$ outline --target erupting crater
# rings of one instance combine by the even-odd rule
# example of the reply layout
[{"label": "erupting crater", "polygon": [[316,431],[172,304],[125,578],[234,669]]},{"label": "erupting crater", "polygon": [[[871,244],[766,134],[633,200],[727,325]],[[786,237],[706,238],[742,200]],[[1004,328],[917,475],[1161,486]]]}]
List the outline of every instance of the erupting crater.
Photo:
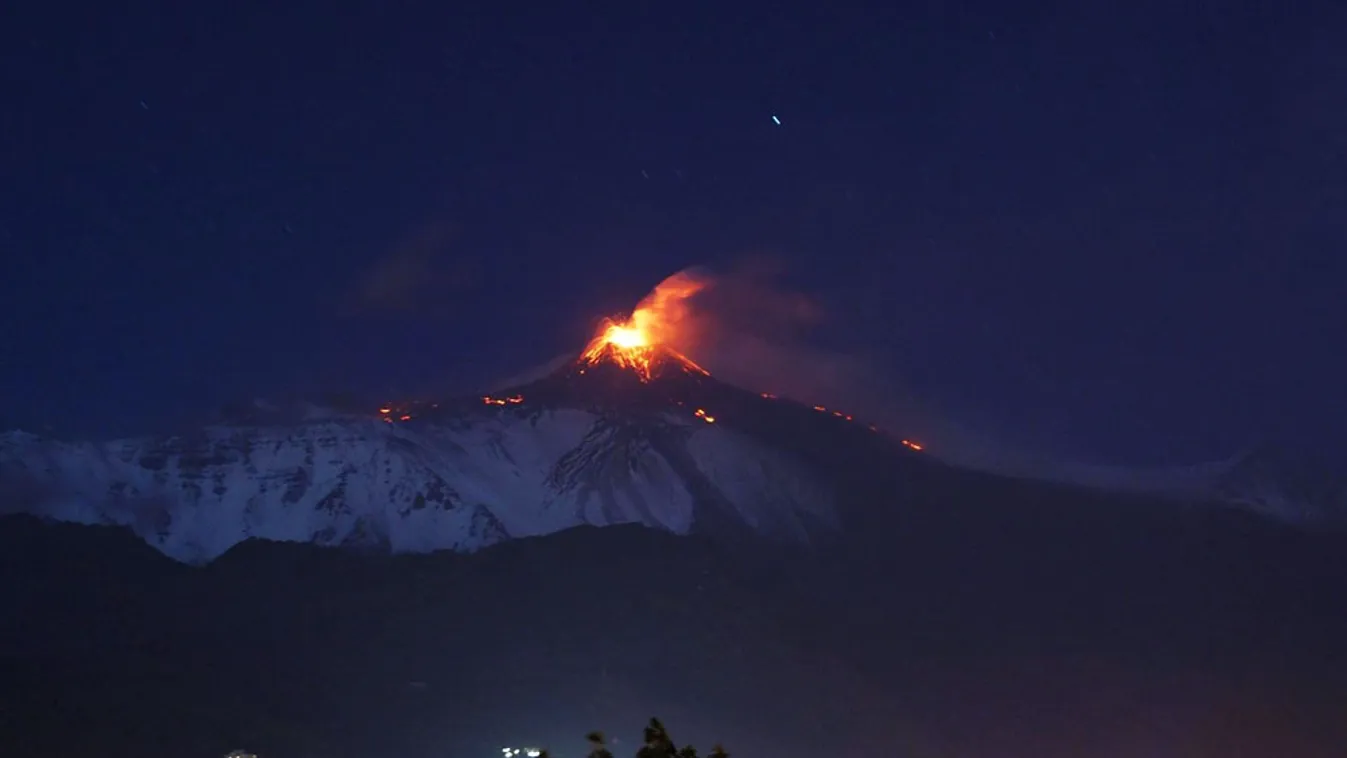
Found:
[{"label": "erupting crater", "polygon": [[652,341],[646,333],[635,327],[606,319],[604,325],[597,336],[592,339],[579,358],[582,373],[585,367],[607,362],[636,373],[643,382],[647,382],[673,367],[684,372],[710,376],[708,372],[689,358],[668,346]]},{"label": "erupting crater", "polygon": [[670,345],[671,341],[681,336],[680,331],[688,321],[688,308],[686,300],[705,287],[705,283],[685,274],[680,274],[665,280],[635,308],[630,317],[624,321],[610,318],[603,321],[597,333],[582,352],[578,360],[581,373],[589,366],[607,363],[635,372],[644,383],[673,368],[685,373],[709,376],[709,372]]}]

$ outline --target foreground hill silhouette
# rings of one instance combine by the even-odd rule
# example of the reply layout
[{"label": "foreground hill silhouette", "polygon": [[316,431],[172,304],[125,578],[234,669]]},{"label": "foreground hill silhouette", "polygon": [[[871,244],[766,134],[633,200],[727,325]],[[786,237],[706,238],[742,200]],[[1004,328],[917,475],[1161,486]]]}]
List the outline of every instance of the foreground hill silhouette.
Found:
[{"label": "foreground hill silhouette", "polygon": [[[678,537],[639,527],[586,528],[505,543],[471,555],[382,556],[296,544],[244,542],[204,568],[174,563],[120,529],[42,523],[27,517],[0,518],[0,569],[6,613],[0,623],[0,705],[8,726],[0,732],[4,755],[218,755],[243,746],[262,755],[498,755],[501,745],[548,745],[555,757],[585,754],[576,736],[597,725],[642,723],[651,712],[667,716],[693,745],[722,740],[740,755],[810,756],[884,750],[895,755],[1046,757],[1130,753],[1194,756],[1338,756],[1347,733],[1347,664],[1340,654],[1347,635],[1347,548],[1340,537],[1283,528],[1240,513],[1176,508],[935,469],[903,479],[897,505],[854,513],[845,540],[814,554],[722,538]],[[612,750],[627,753],[640,734],[613,734]]]}]

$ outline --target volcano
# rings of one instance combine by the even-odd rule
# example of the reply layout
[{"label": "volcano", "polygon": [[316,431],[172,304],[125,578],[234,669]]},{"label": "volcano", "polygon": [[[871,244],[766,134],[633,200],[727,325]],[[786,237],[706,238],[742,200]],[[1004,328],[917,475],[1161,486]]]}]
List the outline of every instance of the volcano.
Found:
[{"label": "volcano", "polygon": [[[544,535],[579,526],[643,525],[679,534],[698,532],[812,547],[830,543],[845,530],[890,530],[889,512],[874,505],[903,497],[902,517],[919,517],[912,492],[941,492],[936,501],[980,496],[993,476],[949,467],[914,439],[886,433],[849,412],[722,383],[674,344],[687,344],[688,301],[704,286],[693,278],[676,276],[662,284],[625,319],[605,319],[575,357],[542,378],[478,397],[412,402],[387,402],[364,411],[259,403],[247,413],[182,434],[93,442],[60,441],[15,431],[0,436],[0,482],[7,509],[61,521],[124,526],[170,557],[189,563],[206,563],[250,538],[393,552],[472,551],[510,539]],[[1188,486],[1185,503],[1203,500],[1247,507],[1225,478],[1207,492]]]},{"label": "volcano", "polygon": [[725,387],[711,378],[709,372],[677,351],[665,345],[651,342],[640,332],[607,320],[598,334],[576,358],[542,380],[511,389],[510,396],[534,397],[545,403],[581,404],[610,409],[670,410],[669,406],[695,401],[701,390],[715,386]]},{"label": "volcano", "polygon": [[162,552],[190,564],[210,561],[250,537],[395,552],[473,551],[498,542],[586,525],[640,524],[672,532],[750,535],[775,543],[816,546],[838,530],[838,480],[858,462],[889,455],[897,444],[854,422],[847,414],[786,401],[719,382],[704,368],[660,339],[674,327],[677,299],[659,291],[624,321],[606,320],[576,358],[544,378],[476,398],[383,404],[362,414],[306,406],[302,412],[259,404],[257,412],[234,422],[209,425],[185,435],[71,443],[14,431],[0,439],[0,480],[14,509],[62,521],[126,526]]},{"label": "volcano", "polygon": [[[16,714],[7,755],[159,754],[217,754],[243,743],[265,755],[497,755],[501,744],[553,744],[598,724],[634,722],[694,705],[745,727],[721,737],[747,755],[821,755],[909,743],[918,723],[938,755],[1082,755],[1134,744],[1139,714],[1167,725],[1197,698],[1197,729],[1238,689],[1296,669],[1311,683],[1288,694],[1271,683],[1237,713],[1256,713],[1272,701],[1297,718],[1274,733],[1276,751],[1246,750],[1264,724],[1203,755],[1315,755],[1316,725],[1340,725],[1341,666],[1324,675],[1347,633],[1343,539],[1200,503],[997,476],[946,465],[920,443],[869,425],[852,413],[725,383],[675,346],[676,303],[603,322],[585,347],[547,375],[481,396],[336,409],[265,403],[185,435],[71,443],[18,432],[0,436],[0,493],[7,508],[85,526],[0,518],[0,567],[24,581],[1,583],[0,651],[11,655],[0,689],[0,709]],[[1218,471],[1232,487],[1282,481],[1282,462],[1263,456]],[[1139,674],[1100,679],[1096,659]],[[1005,751],[1010,726],[1026,750]],[[153,729],[129,730],[154,712]],[[1044,734],[1070,747],[1044,748]]]}]

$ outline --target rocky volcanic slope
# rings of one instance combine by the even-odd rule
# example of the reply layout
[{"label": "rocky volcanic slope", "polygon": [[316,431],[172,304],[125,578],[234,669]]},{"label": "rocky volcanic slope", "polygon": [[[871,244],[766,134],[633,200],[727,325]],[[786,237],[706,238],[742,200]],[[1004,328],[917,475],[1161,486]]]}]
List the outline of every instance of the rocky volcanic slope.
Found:
[{"label": "rocky volcanic slope", "polygon": [[537,407],[486,397],[486,402],[402,420],[402,415],[327,418],[283,425],[210,426],[191,436],[130,439],[104,443],[64,443],[13,431],[0,439],[0,477],[13,508],[69,522],[125,524],[164,553],[187,562],[209,561],[249,537],[386,549],[396,552],[470,551],[513,537],[545,534],[575,526],[637,523],[685,534],[710,513],[777,539],[808,540],[810,529],[833,521],[829,491],[787,455],[687,412],[626,414],[562,407]]}]

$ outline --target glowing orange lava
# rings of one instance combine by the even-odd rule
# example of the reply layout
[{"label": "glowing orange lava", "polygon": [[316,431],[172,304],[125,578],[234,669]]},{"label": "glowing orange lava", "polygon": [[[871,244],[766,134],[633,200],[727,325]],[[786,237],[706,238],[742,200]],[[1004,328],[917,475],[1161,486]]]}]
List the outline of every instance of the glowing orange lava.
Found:
[{"label": "glowing orange lava", "polygon": [[708,375],[706,370],[673,348],[670,343],[679,336],[680,326],[690,317],[687,300],[705,287],[705,283],[688,274],[680,273],[665,280],[637,305],[630,318],[624,321],[605,319],[598,332],[581,354],[581,361],[591,365],[607,359],[624,368],[635,371],[643,381],[649,381],[658,371],[660,363],[671,360],[684,371]]},{"label": "glowing orange lava", "polygon": [[381,418],[384,422],[392,424],[396,421],[410,421],[413,417],[406,407],[394,405],[385,405],[378,409]]}]

